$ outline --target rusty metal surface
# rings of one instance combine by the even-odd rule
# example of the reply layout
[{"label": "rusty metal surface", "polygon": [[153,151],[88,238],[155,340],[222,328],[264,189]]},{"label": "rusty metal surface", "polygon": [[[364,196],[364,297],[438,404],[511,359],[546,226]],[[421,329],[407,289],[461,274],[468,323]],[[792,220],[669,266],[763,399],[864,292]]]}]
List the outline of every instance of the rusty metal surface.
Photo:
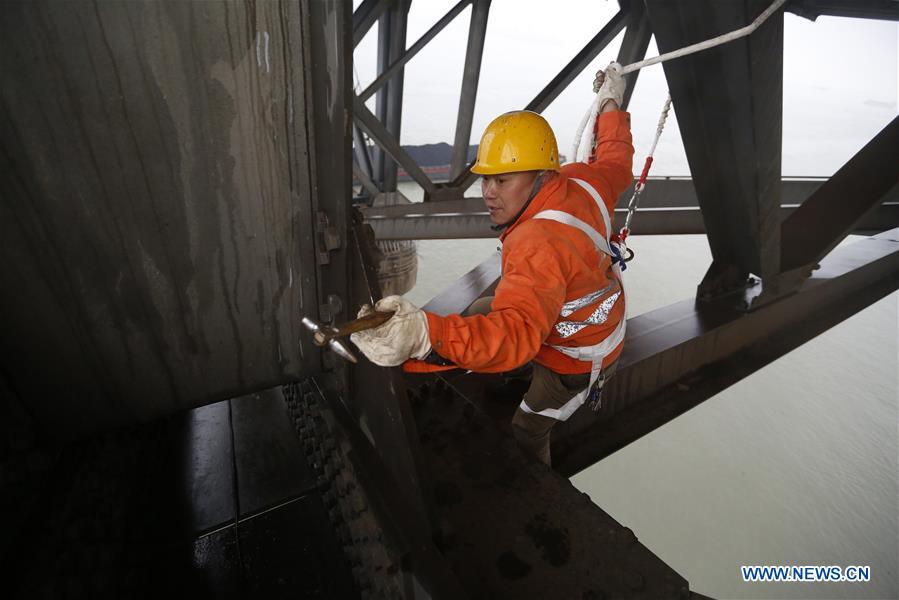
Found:
[{"label": "rusty metal surface", "polygon": [[[323,494],[331,515],[343,514],[345,526],[338,529],[345,546],[351,545],[349,556],[353,561],[353,574],[361,590],[376,598],[425,597],[461,600],[467,597],[446,560],[436,545],[430,524],[422,522],[417,500],[401,482],[397,480],[381,459],[364,430],[325,376],[315,378],[312,386],[301,384],[300,389],[306,388],[301,398],[289,400],[295,415],[306,414],[306,421],[297,421],[307,440],[311,438],[315,459],[326,466],[320,470],[322,482],[329,489]],[[329,469],[327,465],[335,462],[340,463],[339,468]],[[428,596],[421,596],[412,589],[425,590]]]},{"label": "rusty metal surface", "polygon": [[284,0],[251,4],[223,2],[183,3],[3,2],[0,21],[0,231],[4,252],[0,277],[5,292],[0,303],[5,325],[0,351],[9,382],[46,435],[75,435],[100,427],[143,420],[270,385],[319,369],[316,354],[300,336],[296,311],[317,304],[307,109],[302,3]]},{"label": "rusty metal surface", "polygon": [[634,532],[618,523],[567,480],[523,453],[510,435],[455,389],[432,376],[407,376],[428,470],[432,473],[436,509],[441,523],[439,542],[443,555],[471,598],[684,598],[688,593],[687,582],[638,541]]},{"label": "rusty metal surface", "polygon": [[[423,467],[416,426],[409,405],[400,368],[380,368],[362,357],[358,364],[352,365],[348,373],[348,389],[340,392],[346,407],[358,427],[367,437],[384,468],[408,498],[412,516],[426,532],[433,526],[433,509],[427,475]],[[355,313],[362,304],[372,304],[381,298],[381,291],[375,274],[371,243],[366,236],[359,219],[352,226],[350,245],[350,280],[352,284],[349,310]]]}]

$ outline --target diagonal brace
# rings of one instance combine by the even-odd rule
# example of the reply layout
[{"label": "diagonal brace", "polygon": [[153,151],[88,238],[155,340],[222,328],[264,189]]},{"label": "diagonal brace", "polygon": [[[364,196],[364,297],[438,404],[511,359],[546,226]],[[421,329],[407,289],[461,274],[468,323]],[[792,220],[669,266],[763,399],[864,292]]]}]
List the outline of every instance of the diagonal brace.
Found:
[{"label": "diagonal brace", "polygon": [[354,118],[360,126],[399,166],[403,167],[412,178],[428,193],[432,193],[437,190],[434,184],[412,158],[400,145],[396,140],[358,97],[354,97],[353,106]]},{"label": "diagonal brace", "polygon": [[854,230],[858,222],[883,201],[889,191],[899,183],[899,178],[896,160],[896,151],[899,146],[899,117],[896,117],[784,221],[781,228],[782,246],[781,267],[784,272],[817,262]]}]

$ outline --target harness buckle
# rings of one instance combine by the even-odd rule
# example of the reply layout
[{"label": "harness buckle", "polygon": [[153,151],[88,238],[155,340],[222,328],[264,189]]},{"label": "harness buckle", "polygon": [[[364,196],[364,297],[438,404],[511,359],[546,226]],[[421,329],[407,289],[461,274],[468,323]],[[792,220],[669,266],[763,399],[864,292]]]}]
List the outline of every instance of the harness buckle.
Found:
[{"label": "harness buckle", "polygon": [[629,257],[622,256],[621,250],[618,244],[614,241],[609,245],[612,252],[612,261],[613,265],[617,263],[620,265],[620,271],[625,271],[627,267],[626,263],[633,257],[633,252],[628,249],[625,251],[629,253]]},{"label": "harness buckle", "polygon": [[604,374],[600,373],[590,390],[587,399],[589,402],[590,409],[594,412],[598,412],[601,407],[602,391],[604,384],[605,378]]}]

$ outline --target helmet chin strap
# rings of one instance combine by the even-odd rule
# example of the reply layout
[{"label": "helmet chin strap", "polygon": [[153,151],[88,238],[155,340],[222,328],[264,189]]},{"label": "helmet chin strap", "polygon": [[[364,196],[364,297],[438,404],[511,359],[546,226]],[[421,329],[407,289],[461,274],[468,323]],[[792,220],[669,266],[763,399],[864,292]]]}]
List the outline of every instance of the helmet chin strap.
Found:
[{"label": "helmet chin strap", "polygon": [[504,224],[495,225],[491,226],[491,229],[498,232],[503,230],[515,223],[525,211],[533,199],[541,189],[544,181],[545,169],[544,171],[540,171],[535,180],[528,198],[522,207],[514,217]]}]

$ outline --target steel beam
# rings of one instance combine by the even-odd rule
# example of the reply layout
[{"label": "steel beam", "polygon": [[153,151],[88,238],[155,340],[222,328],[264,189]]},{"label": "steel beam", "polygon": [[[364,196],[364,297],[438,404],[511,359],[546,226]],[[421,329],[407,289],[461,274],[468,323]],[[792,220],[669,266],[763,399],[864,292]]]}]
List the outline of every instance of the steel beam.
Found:
[{"label": "steel beam", "polygon": [[454,283],[448,288],[424,305],[423,310],[442,316],[461,313],[476,300],[487,293],[497,284],[501,271],[501,252],[497,251]]},{"label": "steel beam", "polygon": [[[624,27],[627,21],[628,11],[624,2],[621,9],[582,49],[524,108],[541,113],[555,99],[612,40]],[[451,170],[451,181],[443,187],[459,189],[463,191],[468,188],[477,176],[470,171],[470,164],[453,176]],[[454,147],[454,152],[459,152],[458,139]]]},{"label": "steel beam", "polygon": [[[387,10],[381,14],[378,20],[378,39],[376,63],[378,73],[384,72],[390,61],[391,37],[391,26],[392,22],[391,11]],[[377,146],[372,149],[373,158],[372,163],[372,175],[375,182],[382,190],[384,189],[386,156],[383,148]],[[375,103],[375,115],[379,122],[384,125],[386,130],[390,86],[389,83],[382,87],[377,93]]]},{"label": "steel beam", "polygon": [[353,49],[357,46],[380,17],[396,0],[364,0],[353,13],[352,19],[353,35]]},{"label": "steel beam", "polygon": [[457,176],[461,173],[467,162],[475,103],[476,99],[490,5],[491,0],[474,0],[473,4],[463,73],[450,174],[451,179]]},{"label": "steel beam", "polygon": [[[553,459],[556,470],[569,477],[660,426],[899,288],[899,227],[830,252],[819,268],[796,292],[749,313],[737,309],[734,302],[726,298],[710,303],[687,300],[629,319],[624,349],[616,373],[604,389],[603,404],[599,414],[580,408],[567,422],[558,424],[553,431]],[[459,314],[476,299],[490,292],[500,274],[499,253],[495,254],[429,302],[424,309],[442,315]],[[502,422],[511,417],[516,404],[503,407],[494,402],[484,409]],[[460,384],[460,377],[482,377],[477,375],[447,376],[456,388],[483,388],[483,383]],[[748,302],[758,289],[738,293]],[[476,393],[468,396],[479,402]]]},{"label": "steel beam", "polygon": [[882,20],[899,20],[899,4],[894,0],[792,0],[786,4],[786,10],[799,16],[814,20],[821,15],[832,16],[877,19]]},{"label": "steel beam", "polygon": [[358,164],[354,162],[353,165],[353,173],[355,178],[360,182],[362,189],[373,197],[378,195],[380,191],[374,183],[361,169]]},{"label": "steel beam", "polygon": [[[321,322],[339,322],[347,319],[346,299],[349,294],[347,245],[349,213],[349,202],[352,195],[352,121],[348,120],[353,87],[352,72],[352,39],[350,6],[339,2],[314,2],[309,5],[309,22],[304,34],[311,56],[316,57],[307,70],[312,83],[308,88],[309,119],[315,126],[314,131],[316,144],[313,157],[317,166],[314,176],[315,235],[319,270],[319,294],[317,312]],[[333,368],[331,353],[322,353],[323,367]]]},{"label": "steel beam", "polygon": [[[766,305],[751,313],[742,312],[726,299],[708,303],[698,303],[688,300],[629,320],[627,337],[617,372],[604,389],[603,406],[598,416],[588,410],[579,410],[565,425],[554,430],[554,464],[561,473],[569,476],[591,465],[757,370],[899,288],[899,229],[894,229],[834,251],[823,260],[820,269],[793,294]],[[744,293],[748,302],[757,290]]]},{"label": "steel beam", "polygon": [[[367,223],[371,225],[378,239],[456,239],[497,237],[481,198],[466,199],[361,209]],[[692,181],[688,179],[655,178],[649,180],[632,224],[633,235],[704,234],[705,229]],[[885,197],[889,201],[883,203],[852,224],[852,231],[869,233],[891,229],[899,224],[899,190],[895,189]],[[784,222],[826,179],[786,179],[782,182],[784,204],[780,206],[779,217]],[[624,193],[615,212],[615,227],[623,226],[629,193]]]},{"label": "steel beam", "polygon": [[[402,126],[403,110],[403,84],[406,76],[401,66],[394,74],[387,89],[387,120],[383,123],[394,139],[399,140]],[[408,21],[410,0],[399,0],[389,13],[391,18],[390,29],[390,48],[389,59],[394,62],[397,57],[401,56],[406,47],[406,22]],[[384,163],[384,184],[381,189],[386,192],[396,192],[396,163]]]},{"label": "steel beam", "polygon": [[899,147],[899,117],[896,117],[810,197],[782,225],[782,246],[781,269],[787,271],[816,262],[833,248],[853,230],[857,228],[857,223],[880,204],[892,188],[894,197],[899,183],[899,172],[896,161],[896,152]]},{"label": "steel beam", "polygon": [[[364,358],[349,370],[350,385],[348,392],[341,392],[344,403],[357,424],[368,436],[379,458],[409,500],[414,512],[413,516],[425,529],[434,526],[430,480],[423,468],[419,437],[406,394],[401,370],[381,368]],[[351,293],[348,302],[354,314],[363,304],[372,305],[382,297],[371,242],[364,234],[360,217],[354,213],[350,242],[351,255],[350,270]]]},{"label": "steel beam", "polygon": [[[702,293],[716,294],[746,280],[748,273],[759,275],[767,284],[775,282],[780,272],[780,238],[782,101],[783,10],[773,15],[750,36],[697,54],[663,63],[681,131],[688,160],[705,221],[714,263],[701,288]],[[664,0],[647,0],[646,5],[660,52],[664,53],[745,25],[771,4],[767,1],[670,3]],[[724,272],[734,274],[728,279],[715,277]]]},{"label": "steel beam", "polygon": [[412,178],[428,193],[432,193],[436,190],[435,186],[417,164],[399,144],[396,140],[359,99],[353,99],[354,118],[374,142],[389,155],[398,164],[403,167]]},{"label": "steel beam", "polygon": [[688,583],[638,540],[634,532],[605,512],[565,478],[538,463],[514,442],[507,423],[497,424],[486,411],[476,409],[466,390],[454,385],[455,379],[407,376],[406,380],[420,430],[425,463],[435,478],[438,516],[444,531],[452,534],[441,538],[443,555],[471,597],[525,600],[613,598],[618,599],[689,599]]},{"label": "steel beam", "polygon": [[[324,376],[316,379],[320,399],[323,422],[327,425],[329,437],[335,441],[338,448],[351,448],[345,459],[351,466],[349,470],[362,488],[384,537],[379,541],[394,551],[402,558],[404,570],[413,574],[425,591],[424,597],[438,599],[463,599],[468,598],[450,566],[435,544],[428,521],[423,518],[418,500],[410,491],[404,479],[396,479],[394,472],[379,458],[379,450],[373,443],[368,426],[361,429],[357,415],[351,413],[344,399],[330,390],[333,386]],[[405,401],[404,383],[400,381],[402,393]],[[394,388],[385,388],[393,395]],[[415,593],[408,597],[419,598]]]},{"label": "steel beam", "polygon": [[526,106],[524,109],[542,113],[624,28],[628,21],[629,11],[628,7],[629,3],[622,3],[622,8],[609,21],[558,73]]},{"label": "steel beam", "polygon": [[[488,214],[481,209],[477,212],[456,212],[445,208],[440,212],[433,214],[410,214],[393,217],[372,218],[369,222],[378,240],[473,239],[497,238]],[[638,209],[630,230],[633,236],[658,235],[706,234],[701,210],[697,208],[684,207],[680,208],[644,208]],[[886,203],[877,207],[858,222],[850,233],[865,233],[880,232],[894,227],[899,221],[899,203]],[[627,208],[616,208],[615,213],[616,228],[623,226],[627,212]],[[781,219],[787,219],[797,210],[797,205],[782,205],[780,211]],[[434,205],[476,204],[470,198],[462,201],[451,201],[428,203]],[[633,238],[634,246],[638,248],[639,242]]]},{"label": "steel beam", "polygon": [[394,60],[384,72],[378,75],[376,79],[357,96],[364,102],[381,87],[395,72],[406,64],[456,17],[473,0],[461,0],[453,7],[410,47],[398,58]]},{"label": "steel beam", "polygon": [[[627,20],[624,38],[616,61],[622,65],[632,64],[644,59],[652,33],[648,16],[642,2],[632,2]],[[621,106],[621,110],[627,110],[640,71],[638,70],[625,76],[626,88]]]},{"label": "steel beam", "polygon": [[[467,198],[460,200],[453,200],[437,202],[404,204],[400,205],[368,208],[362,207],[360,210],[367,224],[371,225],[378,240],[396,239],[439,239],[496,237],[496,232],[490,229],[491,225],[482,198]],[[424,235],[424,237],[413,237],[417,235]]]},{"label": "steel beam", "polygon": [[359,171],[367,178],[371,180],[373,176],[373,170],[369,150],[364,136],[357,123],[353,123],[353,147],[356,160],[354,161],[359,167]]}]

